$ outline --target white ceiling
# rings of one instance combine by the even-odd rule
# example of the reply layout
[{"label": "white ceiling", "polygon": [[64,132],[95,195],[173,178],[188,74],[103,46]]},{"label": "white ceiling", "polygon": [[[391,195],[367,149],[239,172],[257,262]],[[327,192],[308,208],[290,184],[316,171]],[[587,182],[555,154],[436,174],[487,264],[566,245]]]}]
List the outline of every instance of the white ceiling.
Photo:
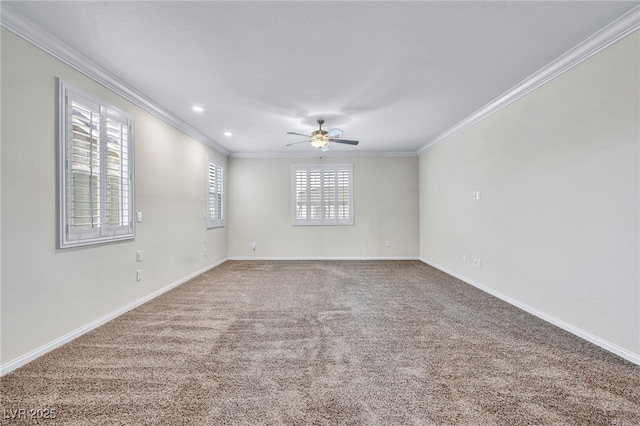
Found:
[{"label": "white ceiling", "polygon": [[[163,108],[227,149],[233,155],[317,154],[316,150],[305,143],[287,148],[285,144],[303,139],[284,133],[294,131],[306,134],[315,129],[317,117],[326,119],[325,129],[340,127],[345,131],[343,138],[360,140],[359,147],[331,144],[332,153],[415,153],[421,147],[639,4],[635,1],[473,2],[415,1],[411,2],[260,1],[256,2],[186,1],[141,2],[103,1],[23,2],[3,1],[23,15]],[[204,113],[193,113],[191,105],[203,105]],[[233,131],[233,137],[224,137],[224,131]]]}]

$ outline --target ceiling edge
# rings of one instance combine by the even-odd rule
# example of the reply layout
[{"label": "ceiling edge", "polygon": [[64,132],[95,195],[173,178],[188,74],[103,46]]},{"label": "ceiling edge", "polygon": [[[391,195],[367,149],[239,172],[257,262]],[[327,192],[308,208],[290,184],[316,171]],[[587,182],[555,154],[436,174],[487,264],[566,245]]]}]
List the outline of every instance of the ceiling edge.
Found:
[{"label": "ceiling edge", "polygon": [[414,157],[418,156],[416,151],[343,151],[334,151],[322,152],[314,148],[315,149],[303,152],[302,151],[272,152],[231,152],[229,158],[261,159],[278,158],[314,158],[318,157],[335,158],[345,158],[384,157]]},{"label": "ceiling edge", "polygon": [[115,76],[111,74],[42,28],[7,5],[3,3],[0,13],[0,25],[16,35],[90,78],[189,136],[225,156],[229,156],[229,150],[179,118],[162,108]]},{"label": "ceiling edge", "polygon": [[640,28],[640,5],[620,17],[532,75],[469,116],[425,144],[416,152],[420,155],[440,144],[454,135],[474,125],[515,101],[540,87],[611,45],[636,31]]}]

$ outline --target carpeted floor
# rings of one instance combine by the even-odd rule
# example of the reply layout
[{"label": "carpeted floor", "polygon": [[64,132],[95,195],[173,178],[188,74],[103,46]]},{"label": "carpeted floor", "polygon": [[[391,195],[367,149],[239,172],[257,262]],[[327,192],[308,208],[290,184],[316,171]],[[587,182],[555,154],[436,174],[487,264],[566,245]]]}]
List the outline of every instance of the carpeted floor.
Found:
[{"label": "carpeted floor", "polygon": [[[1,378],[2,424],[121,425],[219,425],[223,424],[360,425],[401,425],[424,424],[447,425],[640,425],[640,368],[418,261],[230,261]],[[53,412],[56,419],[31,419],[38,409]],[[26,410],[26,419],[10,419],[18,409]]]}]

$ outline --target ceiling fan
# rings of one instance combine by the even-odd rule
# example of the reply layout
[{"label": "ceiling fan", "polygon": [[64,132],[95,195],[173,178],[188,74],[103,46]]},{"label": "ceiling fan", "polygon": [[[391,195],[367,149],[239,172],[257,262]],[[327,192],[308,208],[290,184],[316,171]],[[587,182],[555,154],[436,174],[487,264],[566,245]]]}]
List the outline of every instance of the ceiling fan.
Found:
[{"label": "ceiling fan", "polygon": [[324,119],[318,119],[317,122],[319,126],[318,130],[312,132],[311,135],[306,135],[294,132],[287,132],[287,134],[300,135],[309,139],[288,144],[285,146],[290,146],[303,143],[310,143],[313,147],[318,148],[325,152],[329,150],[329,143],[332,142],[351,145],[358,145],[359,141],[340,139],[343,132],[341,129],[334,129],[328,132],[321,129],[324,123]]}]

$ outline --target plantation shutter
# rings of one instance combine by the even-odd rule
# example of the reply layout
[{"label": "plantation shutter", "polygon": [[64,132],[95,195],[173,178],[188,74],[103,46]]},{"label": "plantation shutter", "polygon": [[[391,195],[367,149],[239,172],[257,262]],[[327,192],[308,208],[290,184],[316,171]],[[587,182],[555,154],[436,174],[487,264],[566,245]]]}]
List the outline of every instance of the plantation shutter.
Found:
[{"label": "plantation shutter", "polygon": [[223,204],[224,190],[224,170],[222,166],[211,162],[210,161],[208,169],[208,203],[207,226],[212,227],[223,226],[224,224]]},{"label": "plantation shutter", "polygon": [[336,203],[338,210],[337,220],[350,220],[352,213],[351,198],[352,200],[351,177],[351,170],[337,170],[337,180]]},{"label": "plantation shutter", "polygon": [[308,219],[308,213],[310,209],[310,199],[307,195],[309,192],[309,180],[308,176],[309,172],[306,170],[295,170],[294,195],[294,206],[295,222]]},{"label": "plantation shutter", "polygon": [[352,184],[351,180],[352,170],[352,165],[320,165],[316,166],[293,166],[293,194],[292,198],[293,210],[293,224],[300,225],[348,225],[353,224],[352,195]]},{"label": "plantation shutter", "polygon": [[329,170],[323,170],[323,183],[322,187],[323,201],[323,219],[326,221],[331,221],[336,219],[335,210],[336,201],[335,196],[337,192],[336,189],[336,184],[335,177],[336,171],[331,169]]},{"label": "plantation shutter", "polygon": [[100,106],[89,101],[70,94],[66,100],[67,118],[68,122],[66,136],[68,157],[65,163],[66,170],[67,204],[66,208],[67,216],[67,231],[69,240],[79,240],[100,236],[101,217],[100,213],[101,205],[101,154],[102,146],[100,122]]},{"label": "plantation shutter", "polygon": [[106,166],[105,199],[105,218],[109,234],[116,235],[131,232],[133,224],[131,213],[132,194],[131,175],[129,168],[129,157],[130,127],[127,118],[112,110],[106,109],[106,143],[105,162]]},{"label": "plantation shutter", "polygon": [[128,238],[133,238],[133,162],[131,157],[133,150],[133,118],[113,108],[103,105],[97,100],[65,85],[60,81],[61,104],[60,179],[61,215],[60,247],[67,247]]}]

